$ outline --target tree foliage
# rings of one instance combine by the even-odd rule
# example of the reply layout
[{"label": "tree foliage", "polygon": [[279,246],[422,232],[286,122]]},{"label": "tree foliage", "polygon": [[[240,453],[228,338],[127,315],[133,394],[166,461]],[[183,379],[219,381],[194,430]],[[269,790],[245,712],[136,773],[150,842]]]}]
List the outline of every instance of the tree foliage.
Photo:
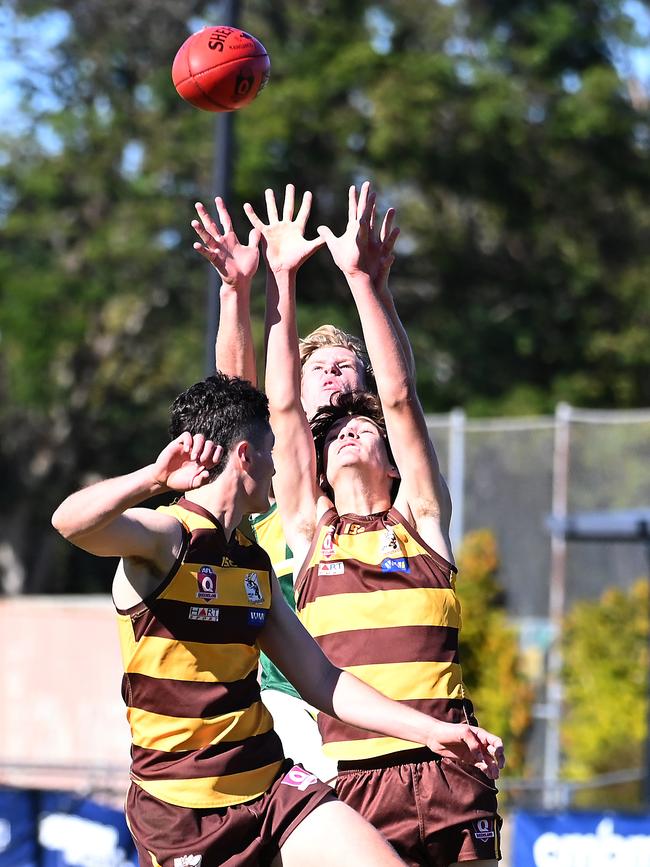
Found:
[{"label": "tree foliage", "polygon": [[[240,23],[264,41],[272,58],[272,82],[256,102],[236,116],[236,151],[231,206],[242,229],[241,202],[261,204],[263,189],[291,182],[316,194],[313,228],[321,222],[343,228],[347,185],[369,176],[378,184],[384,204],[396,204],[402,231],[392,284],[414,346],[421,394],[427,409],[444,410],[462,403],[473,413],[547,410],[559,398],[587,405],[628,406],[648,403],[650,267],[646,241],[650,222],[648,107],[614,61],[636,36],[624,0],[557,0],[553,3],[403,0],[374,5],[363,0],[246,1]],[[20,123],[0,133],[0,468],[5,484],[0,562],[5,591],[104,589],[106,570],[61,546],[49,529],[48,515],[62,496],[95,475],[115,474],[149,460],[164,439],[166,408],[175,393],[203,373],[206,270],[191,248],[192,202],[212,199],[214,118],[181,102],[170,83],[170,61],[188,34],[205,23],[219,23],[220,4],[196,0],[14,0],[4,6],[20,25],[16,40],[22,65]],[[323,252],[305,266],[299,286],[301,327],[308,328],[330,319],[353,330],[358,327],[343,282]],[[54,21],[62,35],[49,51],[39,49]],[[261,338],[261,292],[255,295],[255,333]]]},{"label": "tree foliage", "polygon": [[[645,761],[649,665],[648,650],[650,633],[648,620],[649,602],[647,580],[640,580],[627,592],[608,589],[598,601],[583,601],[577,604],[567,618],[563,641],[565,701],[565,712],[562,730],[565,757],[564,772],[567,779],[581,781],[609,772],[643,769]],[[581,806],[638,807],[641,802],[641,782],[632,782],[600,789],[588,789],[576,795],[576,803]]]},{"label": "tree foliage", "polygon": [[524,674],[516,633],[508,623],[503,604],[503,593],[498,581],[499,557],[494,536],[487,530],[477,530],[466,535],[459,553],[457,589],[462,606],[462,623],[460,651],[464,682],[473,701],[480,724],[502,736],[507,754],[506,776],[521,777],[526,774],[525,759],[526,738],[531,722],[533,691]]}]

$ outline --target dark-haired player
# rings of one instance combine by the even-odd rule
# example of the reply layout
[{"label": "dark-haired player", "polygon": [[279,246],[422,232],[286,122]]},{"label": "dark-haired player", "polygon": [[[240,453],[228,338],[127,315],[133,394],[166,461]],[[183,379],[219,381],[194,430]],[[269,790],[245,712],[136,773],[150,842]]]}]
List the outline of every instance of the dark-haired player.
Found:
[{"label": "dark-haired player", "polygon": [[[152,463],[126,475],[102,481],[71,495],[59,506],[52,519],[54,527],[71,542],[96,555],[122,557],[112,588],[118,614],[124,671],[123,690],[132,734],[132,781],[127,798],[127,816],[143,867],[216,867],[220,865],[390,865],[402,863],[377,832],[308,771],[285,758],[270,715],[260,700],[257,671],[261,646],[309,700],[335,718],[427,744],[470,761],[491,763],[500,743],[480,729],[451,727],[389,700],[331,664],[283,601],[265,553],[235,530],[244,514],[266,508],[273,469],[271,432],[266,397],[248,382],[218,374],[188,388],[172,405],[169,443]],[[138,505],[152,495],[172,490],[182,495],[175,504],[153,510]]]},{"label": "dark-haired player", "polygon": [[[464,688],[458,654],[460,607],[455,592],[455,569],[449,538],[451,503],[428,432],[398,331],[371,278],[371,249],[376,242],[374,197],[365,184],[359,195],[351,188],[346,233],[338,238],[325,226],[318,230],[347,281],[357,307],[382,406],[372,395],[341,395],[317,415],[311,431],[300,402],[300,363],[295,318],[295,283],[280,272],[270,299],[267,370],[272,359],[274,374],[266,383],[276,441],[274,487],[288,543],[294,552],[296,605],[302,621],[332,661],[403,704],[460,726],[475,722]],[[382,831],[409,865],[449,865],[467,861],[486,867],[499,859],[499,821],[493,775],[449,759],[410,740],[368,732],[321,712],[318,721],[326,752],[338,761],[337,793]],[[253,224],[265,237],[277,231],[277,223],[292,218],[286,207],[279,222],[275,205],[268,208],[268,225],[254,215]]]}]

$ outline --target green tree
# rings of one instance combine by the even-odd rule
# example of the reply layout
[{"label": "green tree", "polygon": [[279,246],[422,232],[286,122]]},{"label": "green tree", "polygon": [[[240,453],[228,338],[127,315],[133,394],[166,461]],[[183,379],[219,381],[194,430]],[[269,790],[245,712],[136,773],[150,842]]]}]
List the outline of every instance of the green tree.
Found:
[{"label": "green tree", "polygon": [[[565,711],[562,731],[565,759],[563,773],[568,780],[585,781],[597,775],[615,771],[641,769],[644,763],[648,679],[649,673],[648,650],[649,631],[648,610],[648,580],[640,580],[627,592],[611,588],[599,600],[578,602],[567,617],[563,636]],[[641,783],[633,782],[600,789],[588,789],[577,794],[575,802],[581,806],[638,807],[641,802]]]},{"label": "green tree", "polygon": [[520,777],[525,775],[525,739],[531,723],[533,691],[524,674],[515,630],[509,625],[503,605],[503,593],[498,581],[499,557],[495,538],[489,530],[477,530],[466,534],[458,556],[458,572],[457,589],[462,606],[462,627],[460,639],[460,652],[464,681],[481,724],[502,737],[507,753],[506,775]]},{"label": "green tree", "polygon": [[[406,0],[373,5],[365,0],[245,1],[241,24],[262,39],[272,56],[271,82],[257,102],[236,116],[236,162],[231,206],[242,229],[241,202],[261,204],[263,188],[293,182],[316,193],[314,221],[343,228],[347,185],[370,175],[378,184],[384,201],[396,204],[402,232],[392,284],[415,350],[421,396],[430,410],[463,404],[473,412],[546,410],[558,397],[585,404],[623,406],[649,402],[648,363],[650,176],[648,113],[613,61],[636,37],[624,0],[565,0],[549,4]],[[192,202],[211,199],[214,118],[181,102],[170,83],[170,64],[188,33],[220,16],[220,5],[202,0],[13,0],[2,8],[20,23],[16,47],[23,58],[21,124],[0,134],[0,465],[5,489],[0,555],[5,589],[39,591],[105,587],[105,571],[61,545],[49,529],[48,516],[58,499],[96,473],[111,474],[143,462],[161,443],[167,405],[175,392],[203,373],[205,267],[191,249]],[[347,290],[324,253],[307,264],[299,286],[302,329],[327,320],[357,330]],[[44,53],[39,46],[54,20],[61,35],[55,47]],[[261,338],[262,293],[255,294],[255,332]]]}]

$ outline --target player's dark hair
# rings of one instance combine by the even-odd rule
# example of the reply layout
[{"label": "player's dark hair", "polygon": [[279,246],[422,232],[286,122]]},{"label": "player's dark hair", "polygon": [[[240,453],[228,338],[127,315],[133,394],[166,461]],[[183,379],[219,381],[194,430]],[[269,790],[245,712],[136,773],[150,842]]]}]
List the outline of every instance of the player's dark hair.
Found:
[{"label": "player's dark hair", "polygon": [[224,453],[219,463],[211,472],[211,479],[219,475],[226,463],[231,449],[237,441],[247,440],[260,447],[263,439],[269,430],[269,413],[267,396],[249,382],[238,377],[230,377],[218,371],[213,375],[192,385],[178,396],[171,405],[169,432],[172,440],[187,430],[193,435],[200,434],[222,446]]},{"label": "player's dark hair", "polygon": [[[315,414],[310,422],[316,453],[318,479],[322,480],[321,488],[332,498],[333,493],[325,476],[325,442],[332,426],[342,419],[355,416],[362,416],[371,420],[377,427],[383,437],[389,461],[392,465],[396,466],[388,438],[383,413],[379,399],[375,394],[365,391],[353,391],[333,394],[330,405],[321,407]],[[391,491],[391,499],[394,499],[399,482],[398,478]]]}]

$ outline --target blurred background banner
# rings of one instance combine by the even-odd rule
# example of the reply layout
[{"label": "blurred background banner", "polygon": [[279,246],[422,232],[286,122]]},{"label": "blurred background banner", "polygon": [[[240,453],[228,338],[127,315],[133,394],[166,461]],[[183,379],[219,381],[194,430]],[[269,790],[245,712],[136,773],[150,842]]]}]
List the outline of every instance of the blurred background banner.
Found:
[{"label": "blurred background banner", "polygon": [[122,812],[87,798],[65,792],[47,791],[0,789],[0,867],[137,867],[138,863],[136,852]]},{"label": "blurred background banner", "polygon": [[650,814],[642,815],[607,814],[594,812],[549,814],[517,812],[513,816],[513,838],[512,867],[642,867],[650,863]]}]

